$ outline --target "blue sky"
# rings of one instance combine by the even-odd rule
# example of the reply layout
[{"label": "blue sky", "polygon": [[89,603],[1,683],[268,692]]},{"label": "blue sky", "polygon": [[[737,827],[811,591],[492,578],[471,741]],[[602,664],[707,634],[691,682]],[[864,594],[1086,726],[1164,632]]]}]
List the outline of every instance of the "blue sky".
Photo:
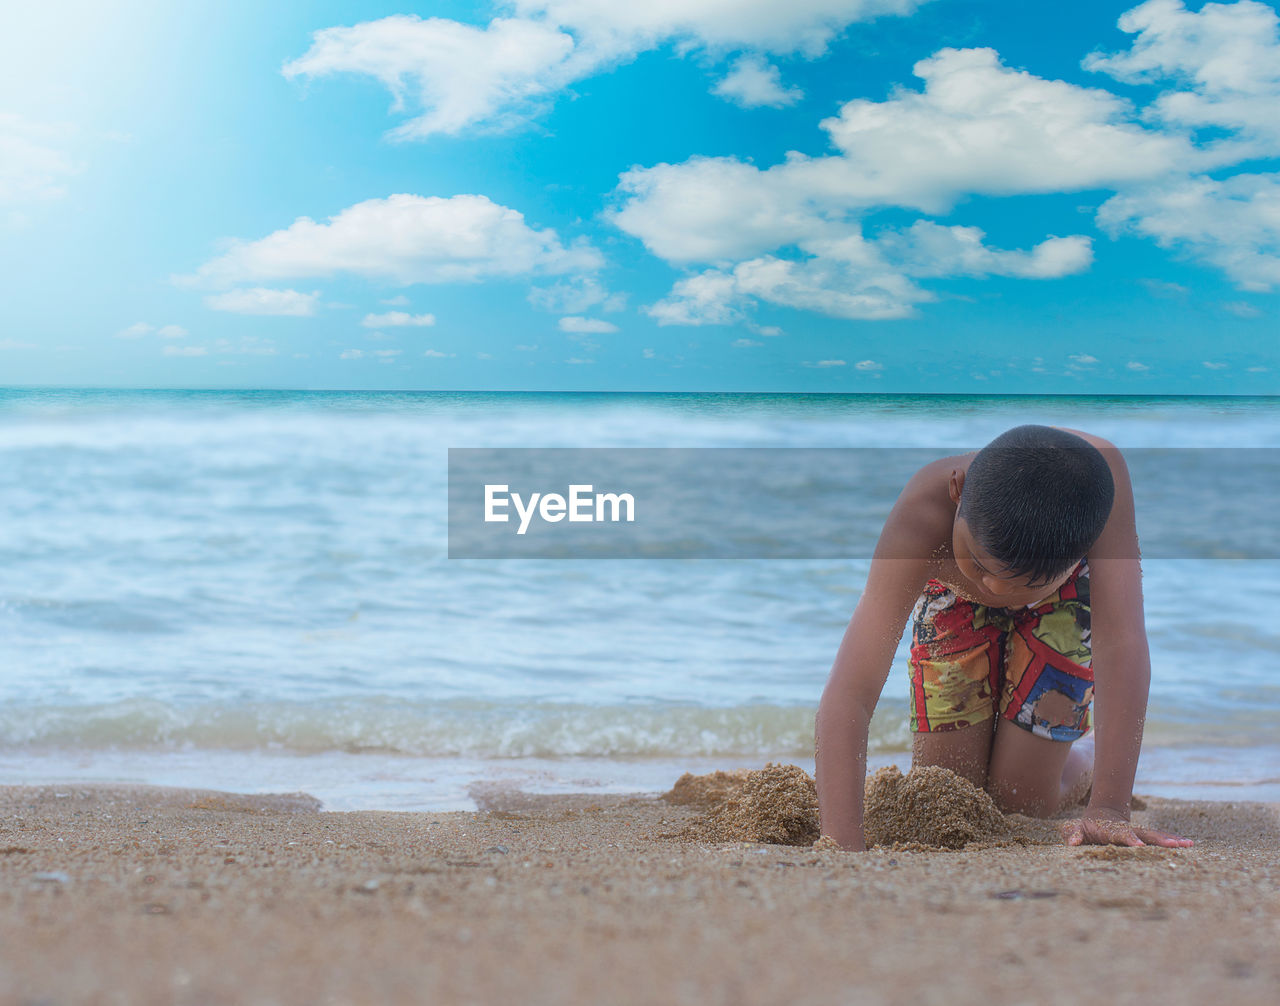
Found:
[{"label": "blue sky", "polygon": [[0,385],[446,389],[844,391],[950,393],[1274,394],[1280,392],[1280,118],[1280,43],[1275,6],[1258,2],[1031,5],[1002,0],[650,0],[518,0],[508,3],[50,2],[8,14],[0,55]]}]

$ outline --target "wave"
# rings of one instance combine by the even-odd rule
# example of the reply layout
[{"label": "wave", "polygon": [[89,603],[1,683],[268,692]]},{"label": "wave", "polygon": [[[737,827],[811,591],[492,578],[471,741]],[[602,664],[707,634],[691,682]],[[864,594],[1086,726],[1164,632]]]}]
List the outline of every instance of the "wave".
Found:
[{"label": "wave", "polygon": [[[666,703],[602,705],[466,700],[415,704],[392,698],[352,698],[313,703],[268,702],[234,706],[215,704],[184,706],[148,699],[76,706],[8,707],[0,711],[0,745],[100,748],[195,748],[240,750],[271,749],[300,753],[371,752],[427,757],[535,758],[546,757],[812,756],[815,708],[808,706],[752,705],[716,708]],[[906,725],[885,723],[873,730],[872,750],[905,750],[908,740]]]}]

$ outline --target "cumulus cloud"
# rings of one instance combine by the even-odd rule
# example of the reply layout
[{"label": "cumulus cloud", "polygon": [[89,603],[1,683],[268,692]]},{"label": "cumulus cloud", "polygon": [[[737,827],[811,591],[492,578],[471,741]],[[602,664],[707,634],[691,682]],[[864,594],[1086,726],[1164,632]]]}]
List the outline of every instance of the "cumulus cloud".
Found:
[{"label": "cumulus cloud", "polygon": [[794,104],[804,96],[799,88],[782,86],[779,69],[756,54],[747,54],[737,59],[726,76],[713,88],[713,93],[744,108],[756,108],[760,107],[781,108]]},{"label": "cumulus cloud", "polygon": [[1280,152],[1280,118],[1275,111],[1280,95],[1280,20],[1271,6],[1251,0],[1228,4],[1208,2],[1193,14],[1178,0],[1150,0],[1124,14],[1119,21],[1120,30],[1136,35],[1128,51],[1092,55],[1083,62],[1086,69],[1106,73],[1129,84],[1169,84],[1149,109],[1149,118],[1174,126],[1193,128],[1218,127],[1234,131],[1235,136],[1208,144],[1229,161],[1248,156],[1268,156]]},{"label": "cumulus cloud", "polygon": [[1155,240],[1160,246],[1177,250],[1218,267],[1243,290],[1266,291],[1280,283],[1280,174],[1240,174],[1220,181],[1204,176],[1182,178],[1111,197],[1098,211],[1098,223],[1116,233],[1133,233]]},{"label": "cumulus cloud", "polygon": [[253,315],[278,316],[311,316],[315,314],[320,291],[305,293],[290,289],[276,289],[261,287],[236,289],[205,297],[204,304],[214,310]]},{"label": "cumulus cloud", "polygon": [[918,277],[995,275],[1039,279],[1056,278],[1085,271],[1092,263],[1092,241],[1086,236],[1050,237],[1026,252],[993,249],[983,243],[984,233],[977,227],[943,226],[931,221],[920,220],[903,232],[891,232],[879,241],[881,248],[909,274]]},{"label": "cumulus cloud", "polygon": [[361,322],[361,326],[370,328],[393,327],[429,327],[435,325],[437,319],[433,314],[427,313],[415,315],[401,311],[393,311],[380,314],[372,313],[366,315]]},{"label": "cumulus cloud", "polygon": [[788,245],[841,227],[851,216],[877,207],[894,206],[941,214],[966,194],[1009,195],[1084,190],[1158,178],[1195,157],[1188,139],[1143,128],[1126,102],[1108,92],[1045,79],[1003,66],[993,49],[944,50],[914,66],[925,83],[924,91],[900,91],[881,103],[855,99],[821,124],[839,154],[815,157],[792,151],[784,161],[765,170],[732,157],[695,157],[685,162],[633,169],[620,176],[613,222],[667,261],[684,262],[738,258]]},{"label": "cumulus cloud", "polygon": [[65,150],[69,136],[68,127],[36,122],[17,114],[0,112],[0,206],[20,206],[29,202],[55,199],[65,195],[67,180],[81,169]]},{"label": "cumulus cloud", "polygon": [[605,320],[576,316],[566,316],[559,320],[558,326],[561,331],[576,334],[611,334],[619,331],[617,326]]},{"label": "cumulus cloud", "polygon": [[969,227],[945,227],[930,221],[919,221],[904,231],[888,231],[873,239],[864,238],[853,224],[842,237],[823,237],[798,243],[807,258],[785,258],[774,255],[757,256],[729,267],[711,269],[678,281],[669,296],[648,308],[648,313],[661,325],[729,324],[743,319],[751,302],[758,301],[853,320],[889,320],[914,316],[917,305],[935,298],[914,281],[917,277],[1001,275],[1037,279],[1054,278],[1087,269],[1092,260],[1091,242],[1086,237],[1050,238],[1028,251],[1002,250],[986,246],[982,230]]},{"label": "cumulus cloud", "polygon": [[218,286],[248,281],[272,281],[302,277],[321,277],[344,273],[405,284],[479,281],[487,278],[597,270],[603,263],[600,253],[583,241],[564,245],[553,229],[530,228],[520,212],[493,202],[483,195],[458,195],[449,198],[399,194],[355,204],[321,223],[306,217],[257,241],[233,241],[227,251],[178,281]]},{"label": "cumulus cloud", "polygon": [[527,298],[532,305],[546,311],[563,314],[580,314],[594,308],[610,314],[625,309],[626,294],[612,293],[593,275],[571,276],[544,287],[532,287]]},{"label": "cumulus cloud", "polygon": [[625,4],[610,0],[513,0],[500,6],[503,14],[482,27],[446,19],[400,15],[314,32],[308,52],[284,65],[282,72],[289,78],[351,73],[375,77],[393,94],[393,113],[405,112],[412,102],[411,117],[391,132],[396,139],[417,139],[436,134],[455,135],[469,128],[506,129],[537,114],[564,86],[662,45],[675,42],[678,51],[719,54],[745,50],[816,57],[824,52],[829,41],[850,23],[879,16],[909,13],[927,0],[796,0],[782,5],[773,0],[651,0],[643,4]]},{"label": "cumulus cloud", "polygon": [[183,357],[199,357],[206,356],[208,352],[207,348],[202,346],[181,346],[170,344],[163,347],[162,352],[164,356]]}]

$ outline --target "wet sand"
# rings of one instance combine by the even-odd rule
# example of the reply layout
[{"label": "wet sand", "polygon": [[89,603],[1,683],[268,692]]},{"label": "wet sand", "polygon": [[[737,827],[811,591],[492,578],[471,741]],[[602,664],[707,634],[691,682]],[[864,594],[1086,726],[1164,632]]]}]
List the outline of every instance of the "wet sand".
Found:
[{"label": "wet sand", "polygon": [[859,854],[703,838],[714,804],[653,798],[481,793],[478,813],[319,813],[313,801],[152,788],[66,786],[0,789],[0,1001],[7,1003],[658,1003],[723,1004],[1153,1002],[1275,1003],[1280,989],[1280,806],[1150,800],[1134,820],[1196,838],[1192,849],[1065,848],[1049,824],[1019,819],[956,852],[890,845]]}]

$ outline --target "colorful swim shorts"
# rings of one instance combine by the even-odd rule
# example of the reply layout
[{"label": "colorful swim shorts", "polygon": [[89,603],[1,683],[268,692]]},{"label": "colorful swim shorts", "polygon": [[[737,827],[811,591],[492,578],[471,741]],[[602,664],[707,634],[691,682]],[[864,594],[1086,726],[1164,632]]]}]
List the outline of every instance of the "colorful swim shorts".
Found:
[{"label": "colorful swim shorts", "polygon": [[930,580],[913,609],[910,663],[913,730],[920,732],[955,730],[981,723],[998,714],[1038,736],[1072,742],[1088,730],[1094,681],[1091,666],[1088,560],[1083,560],[1054,595],[1033,606],[1015,609],[991,607],[967,601],[937,580]]}]

